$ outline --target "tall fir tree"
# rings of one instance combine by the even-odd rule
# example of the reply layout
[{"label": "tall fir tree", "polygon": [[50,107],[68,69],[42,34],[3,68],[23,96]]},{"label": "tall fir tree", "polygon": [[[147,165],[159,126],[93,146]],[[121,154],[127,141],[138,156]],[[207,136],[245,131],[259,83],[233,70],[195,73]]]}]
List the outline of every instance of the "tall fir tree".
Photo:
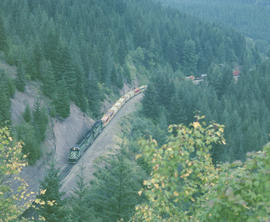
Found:
[{"label": "tall fir tree", "polygon": [[17,89],[22,92],[24,92],[25,88],[26,81],[25,78],[25,71],[23,66],[22,63],[20,63],[17,68],[17,77],[15,82],[16,84]]},{"label": "tall fir tree", "polygon": [[42,88],[45,95],[51,98],[54,98],[57,86],[56,88],[56,81],[53,69],[51,62],[47,61],[44,58],[41,63],[41,79],[43,84]]},{"label": "tall fir tree", "polygon": [[54,97],[54,102],[56,113],[59,116],[63,118],[67,118],[69,116],[70,112],[70,108],[69,101],[70,103],[69,95],[69,91],[68,91],[66,83],[64,79],[60,79],[62,80],[57,81],[57,85],[58,85],[55,98]]},{"label": "tall fir tree", "polygon": [[97,218],[93,209],[94,208],[89,208],[88,203],[87,197],[88,193],[87,192],[89,188],[84,179],[83,174],[83,168],[81,168],[81,172],[78,176],[78,180],[76,186],[74,190],[74,194],[70,200],[69,202],[70,204],[70,213],[69,220],[67,221],[78,222],[83,222],[87,221],[96,222],[102,222],[102,220]]},{"label": "tall fir tree", "polygon": [[29,104],[27,104],[24,112],[23,115],[24,120],[29,123],[30,121],[31,123],[32,117],[31,110]]},{"label": "tall fir tree", "polygon": [[197,70],[197,64],[198,58],[196,52],[196,43],[192,40],[188,40],[184,42],[183,55],[183,59],[182,63],[186,72],[191,72],[186,74],[188,74],[188,75],[192,74],[194,75]]},{"label": "tall fir tree", "polygon": [[142,185],[142,181],[145,175],[143,170],[135,164],[137,163],[130,160],[122,153],[118,153],[102,160],[97,168],[96,172],[94,173],[95,179],[91,183],[89,193],[87,197],[91,207],[93,207],[95,211],[97,216],[102,219],[103,222],[115,222],[121,219],[127,221],[133,213],[135,205],[138,203],[140,198],[137,193],[140,189]]},{"label": "tall fir tree", "polygon": [[0,51],[4,51],[6,54],[8,50],[8,45],[6,33],[3,20],[2,15],[0,12]]},{"label": "tall fir tree", "polygon": [[47,222],[66,222],[68,217],[67,210],[65,206],[65,202],[62,200],[63,198],[64,193],[60,192],[61,182],[60,184],[59,171],[55,168],[54,164],[51,164],[50,169],[49,167],[48,173],[44,180],[41,183],[40,189],[44,192],[40,192],[42,193],[36,197],[45,203],[38,206],[37,207],[37,213],[41,216],[45,218]]}]

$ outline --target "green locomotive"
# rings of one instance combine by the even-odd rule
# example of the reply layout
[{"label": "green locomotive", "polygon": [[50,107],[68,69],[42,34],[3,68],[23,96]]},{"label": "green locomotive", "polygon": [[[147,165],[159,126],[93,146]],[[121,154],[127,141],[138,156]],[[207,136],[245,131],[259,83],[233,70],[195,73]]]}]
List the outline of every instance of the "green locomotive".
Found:
[{"label": "green locomotive", "polygon": [[103,127],[103,124],[101,120],[97,120],[92,127],[82,139],[79,143],[70,149],[68,159],[70,163],[76,163],[80,158],[83,153],[92,145],[94,141],[102,131]]}]

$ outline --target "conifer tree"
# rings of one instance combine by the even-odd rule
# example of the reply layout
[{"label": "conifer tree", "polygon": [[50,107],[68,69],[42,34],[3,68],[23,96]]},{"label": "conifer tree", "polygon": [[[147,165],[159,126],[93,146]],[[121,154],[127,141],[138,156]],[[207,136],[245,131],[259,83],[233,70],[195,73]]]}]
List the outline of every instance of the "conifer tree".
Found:
[{"label": "conifer tree", "polygon": [[10,103],[9,98],[4,90],[3,92],[1,87],[0,86],[0,91],[1,89],[2,93],[0,93],[0,126],[2,126],[2,127],[7,125],[9,120],[10,120]]},{"label": "conifer tree", "polygon": [[60,187],[61,187],[59,175],[59,171],[55,168],[54,164],[51,164],[50,169],[49,167],[48,173],[44,180],[41,182],[41,186],[40,188],[46,193],[41,193],[37,198],[41,200],[44,204],[38,206],[37,209],[38,214],[46,219],[47,222],[66,222],[67,220],[67,212],[65,206],[65,202],[62,200],[63,198],[64,193],[60,192]]},{"label": "conifer tree", "polygon": [[55,96],[55,92],[57,87],[56,86],[56,80],[54,74],[53,68],[51,62],[44,60],[41,63],[41,79],[43,84],[42,88],[45,95],[51,98],[54,98]]},{"label": "conifer tree", "polygon": [[69,221],[76,222],[83,222],[87,221],[96,222],[101,222],[102,220],[96,218],[93,208],[89,208],[88,204],[87,195],[88,187],[84,180],[83,173],[82,175],[83,169],[82,167],[80,175],[78,175],[78,179],[76,188],[74,190],[74,194],[70,201],[70,212]]},{"label": "conifer tree", "polygon": [[135,163],[130,160],[122,153],[118,153],[102,160],[96,171],[94,175],[95,179],[92,181],[87,199],[95,211],[97,216],[101,218],[103,222],[115,222],[122,218],[125,222],[129,219],[132,214],[134,210],[134,206],[138,203],[139,197],[137,193],[141,186],[142,180],[144,177],[144,173]]},{"label": "conifer tree", "polygon": [[57,116],[58,115],[63,118],[67,118],[69,116],[70,112],[70,107],[69,102],[70,102],[68,89],[67,88],[66,83],[64,79],[60,79],[62,80],[57,81],[57,87],[56,96],[54,99],[54,103]]},{"label": "conifer tree", "polygon": [[182,63],[186,71],[187,72],[191,72],[191,74],[194,74],[195,71],[197,71],[197,61],[198,59],[196,53],[196,45],[194,41],[192,40],[187,40],[186,42],[185,40],[183,51],[183,59]]},{"label": "conifer tree", "polygon": [[17,72],[17,76],[15,84],[16,82],[16,85],[17,89],[22,92],[24,92],[25,88],[25,72],[22,64],[21,63],[18,65]]},{"label": "conifer tree", "polygon": [[22,124],[21,124],[16,127],[16,131],[18,139],[23,141],[24,143],[23,147],[22,149],[23,153],[27,155],[28,162],[31,166],[32,165],[40,158],[41,153],[39,144],[40,142],[38,137],[37,139],[35,132],[35,128],[29,123],[24,123]]},{"label": "conifer tree", "polygon": [[5,126],[9,123],[6,122],[10,120],[10,101],[9,97],[11,96],[8,89],[8,81],[4,72],[0,71],[0,92],[1,90],[0,97],[0,126]]},{"label": "conifer tree", "polygon": [[7,38],[4,26],[2,15],[0,13],[0,51],[5,51],[3,52],[7,53],[8,47]]},{"label": "conifer tree", "polygon": [[39,140],[39,141],[43,141],[45,138],[45,134],[47,127],[48,122],[48,118],[45,110],[42,106],[41,108],[40,102],[41,101],[37,100],[34,105],[33,114],[33,122],[35,129],[36,135]]},{"label": "conifer tree", "polygon": [[29,123],[30,121],[31,123],[32,118],[31,111],[28,103],[23,114],[23,117],[25,121]]}]

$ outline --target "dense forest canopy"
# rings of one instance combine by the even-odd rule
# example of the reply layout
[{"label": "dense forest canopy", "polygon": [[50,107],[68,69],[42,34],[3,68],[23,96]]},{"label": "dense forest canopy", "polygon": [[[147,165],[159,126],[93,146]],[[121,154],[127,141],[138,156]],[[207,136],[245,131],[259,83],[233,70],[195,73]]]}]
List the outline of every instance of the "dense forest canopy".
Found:
[{"label": "dense forest canopy", "polygon": [[194,85],[191,80],[182,81],[178,81],[177,78],[170,78],[163,73],[155,76],[149,84],[143,102],[143,112],[145,116],[153,120],[161,129],[163,125],[182,123],[188,124],[192,122],[196,113],[206,116],[206,120],[210,121],[214,120],[225,125],[225,137],[227,142],[226,146],[218,146],[213,149],[214,159],[218,161],[231,161],[245,158],[245,153],[259,149],[263,145],[269,140],[270,124],[270,114],[269,93],[270,75],[270,61],[268,60],[261,65],[255,70],[247,71],[241,75],[236,82],[233,78],[231,70],[226,67],[217,66],[213,66],[209,73],[209,77],[198,85]]},{"label": "dense forest canopy", "polygon": [[134,82],[147,83],[151,77],[165,69],[167,73],[178,73],[175,75],[193,75],[197,76],[208,71],[213,64],[225,64],[232,68],[237,65],[242,65],[250,67],[258,62],[259,56],[255,48],[249,45],[243,36],[234,31],[223,29],[217,26],[203,23],[189,16],[184,15],[173,9],[166,9],[152,1],[130,0],[95,1],[83,0],[48,1],[34,0],[21,1],[15,0],[2,0],[0,4],[1,9],[0,22],[0,46],[8,63],[17,66],[17,75],[15,80],[3,72],[0,87],[5,92],[0,98],[2,104],[0,118],[2,123],[10,121],[10,103],[9,98],[14,94],[15,88],[23,92],[28,82],[33,81],[41,82],[41,89],[44,95],[50,99],[46,110],[42,107],[36,107],[38,115],[33,114],[32,119],[29,107],[25,110],[25,122],[17,127],[18,138],[24,140],[26,144],[24,148],[26,153],[31,152],[29,158],[32,163],[40,157],[40,152],[35,150],[44,139],[47,124],[46,111],[50,116],[63,119],[69,116],[70,110],[70,103],[75,103],[83,111],[95,118],[101,116],[100,108],[105,95],[118,96],[119,90],[126,84],[134,88]]},{"label": "dense forest canopy", "polygon": [[[14,127],[17,139],[24,141],[22,152],[28,155],[28,163],[33,164],[41,157],[40,144],[44,141],[50,116],[63,120],[69,116],[70,104],[74,103],[93,118],[100,118],[102,101],[117,97],[124,85],[131,87],[143,83],[148,85],[140,110],[122,122],[122,139],[117,150],[96,162],[96,170],[90,183],[85,183],[83,175],[79,175],[79,180],[72,196],[67,198],[60,190],[61,182],[58,170],[52,165],[42,183],[35,211],[36,215],[47,221],[97,222],[108,221],[177,221],[180,217],[190,222],[199,218],[203,221],[269,221],[269,160],[270,150],[268,144],[263,151],[253,154],[249,152],[257,151],[269,140],[270,120],[269,86],[270,60],[263,61],[253,42],[234,30],[210,23],[204,23],[196,18],[150,0],[24,0],[0,0],[0,58],[17,67],[17,73],[13,77],[0,69],[0,127],[7,125],[12,127],[10,114],[11,100],[16,90],[24,92],[28,85],[34,83],[40,86],[43,96],[48,102],[45,108],[40,100],[36,100],[33,107],[26,106],[21,123]],[[8,146],[15,146],[12,137],[0,137],[0,149],[5,151]],[[233,13],[224,1],[210,0],[225,6],[222,12]],[[266,40],[267,34],[258,29],[256,38]],[[22,211],[15,209],[11,216],[15,219]],[[9,156],[0,155],[0,163],[5,162]],[[0,201],[5,202],[4,192],[0,191]],[[201,1],[197,1],[202,11],[206,11]],[[188,9],[188,2],[183,0],[184,9]],[[258,8],[266,1],[256,1]],[[254,1],[245,2],[247,9]],[[226,18],[216,10],[222,21]],[[268,4],[264,4],[264,12],[268,11]],[[193,77],[201,83],[194,85]],[[5,135],[10,135],[9,130],[4,128]],[[14,166],[2,165],[4,170]],[[261,27],[268,25],[266,18]],[[201,11],[192,11],[199,16]],[[241,32],[250,35],[244,28]],[[235,4],[245,4],[239,0]],[[247,10],[244,15],[252,12]]]},{"label": "dense forest canopy", "polygon": [[264,52],[269,51],[270,35],[270,4],[268,0],[228,0],[224,1],[220,0],[157,0],[164,4],[179,8],[180,11],[194,16],[204,20],[205,21],[214,23],[218,24],[222,24],[226,26],[234,29],[242,33],[246,36],[250,37],[256,40],[257,46]]},{"label": "dense forest canopy", "polygon": [[100,102],[107,89],[114,90],[121,88],[124,83],[130,82],[129,64],[127,60],[127,55],[134,51],[133,56],[149,70],[166,65],[170,66],[173,71],[180,70],[186,74],[206,72],[212,63],[236,63],[240,64],[248,62],[247,56],[246,43],[242,35],[230,30],[225,30],[213,25],[207,25],[197,20],[171,9],[164,9],[159,5],[149,1],[120,0],[104,1],[73,0],[57,1],[33,1],[3,0],[0,4],[2,11],[2,19],[4,24],[9,45],[7,52],[7,61],[22,68],[18,76],[20,80],[19,90],[23,90],[23,83],[28,80],[40,80],[43,84],[43,92],[53,100],[56,116],[68,117],[69,113],[68,105],[72,100],[84,111],[88,111],[95,115],[99,113]]}]

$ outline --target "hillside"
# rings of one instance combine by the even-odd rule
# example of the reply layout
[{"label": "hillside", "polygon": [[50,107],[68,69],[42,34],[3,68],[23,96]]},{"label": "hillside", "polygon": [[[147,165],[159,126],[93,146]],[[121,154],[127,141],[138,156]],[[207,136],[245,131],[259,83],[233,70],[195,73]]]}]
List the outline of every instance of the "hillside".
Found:
[{"label": "hillside", "polygon": [[234,29],[246,36],[252,38],[256,40],[257,46],[260,50],[267,54],[270,49],[269,45],[270,41],[270,16],[270,6],[269,1],[265,0],[258,1],[256,0],[229,0],[225,1],[217,0],[158,0],[163,4],[172,6],[178,8],[182,12],[186,13],[203,20],[209,22],[222,25]]},{"label": "hillside", "polygon": [[[269,88],[269,60],[261,56],[253,40],[230,28],[202,21],[176,9],[165,7],[153,0],[46,0],[0,0],[0,7],[0,134],[0,178],[8,182],[0,183],[0,206],[9,214],[0,214],[0,221],[20,220],[23,207],[17,209],[18,204],[27,200],[17,196],[13,198],[12,193],[36,195],[35,208],[29,211],[36,216],[35,221],[80,222],[88,221],[101,222],[132,221],[178,221],[174,218],[202,218],[206,221],[219,221],[223,217],[232,222],[238,215],[241,221],[246,221],[249,216],[267,221],[268,185],[267,176],[263,176],[269,164],[269,145],[262,152],[258,150],[269,140],[270,123]],[[99,124],[100,136],[95,140],[97,131],[89,131],[94,142],[75,165],[67,164],[67,152],[120,96],[142,84],[147,85],[141,106],[137,106],[142,96],[133,97],[120,112],[110,110],[110,114],[113,119],[105,129]],[[31,189],[39,192],[32,194],[17,189],[15,180],[27,161],[29,165],[20,175],[28,181]],[[259,171],[252,170],[254,161],[261,162]],[[209,210],[209,204],[215,203],[214,211]],[[247,187],[242,183],[247,177],[249,182]],[[224,207],[223,203],[228,204],[225,213],[221,212]],[[115,135],[122,138],[115,141]],[[252,213],[247,212],[251,207]]]},{"label": "hillside", "polygon": [[70,104],[75,104],[85,113],[96,119],[102,115],[102,106],[103,102],[115,100],[123,87],[130,88],[138,84],[148,82],[150,78],[160,72],[167,72],[177,76],[190,75],[199,75],[206,72],[215,64],[225,64],[231,67],[242,65],[246,68],[252,67],[259,62],[259,55],[255,49],[247,43],[244,37],[237,33],[212,25],[203,23],[191,17],[182,14],[172,9],[166,9],[150,1],[134,1],[112,0],[109,5],[106,1],[45,1],[31,1],[3,0],[0,4],[2,10],[0,18],[1,43],[7,63],[17,66],[17,75],[14,81],[11,77],[11,73],[3,73],[2,88],[9,93],[2,100],[6,105],[2,107],[1,122],[9,121],[10,98],[14,95],[15,89],[23,93],[30,81],[35,82],[42,98],[46,100],[46,108],[36,99],[34,106],[34,112],[32,118],[29,107],[25,106],[24,121],[17,129],[17,137],[25,142],[24,153],[30,153],[29,160],[32,165],[41,156],[40,151],[34,148],[39,147],[45,138],[46,127],[48,123],[48,116],[62,120],[70,116]]}]

